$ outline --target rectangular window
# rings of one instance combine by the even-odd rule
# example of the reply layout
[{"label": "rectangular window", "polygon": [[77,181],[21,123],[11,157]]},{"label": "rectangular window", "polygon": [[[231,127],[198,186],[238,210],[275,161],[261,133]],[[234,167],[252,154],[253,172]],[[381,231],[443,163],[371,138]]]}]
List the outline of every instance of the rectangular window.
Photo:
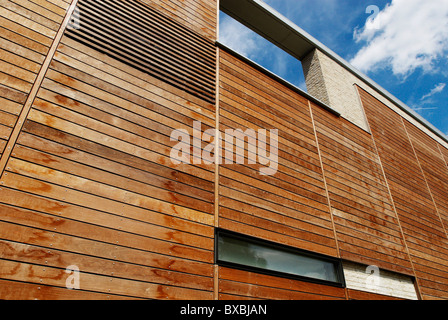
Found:
[{"label": "rectangular window", "polygon": [[288,278],[295,278],[299,280],[314,282],[341,287],[345,286],[342,268],[342,264],[340,260],[335,258],[325,256],[285,246],[223,230],[217,230],[217,236],[216,261],[219,265]]}]

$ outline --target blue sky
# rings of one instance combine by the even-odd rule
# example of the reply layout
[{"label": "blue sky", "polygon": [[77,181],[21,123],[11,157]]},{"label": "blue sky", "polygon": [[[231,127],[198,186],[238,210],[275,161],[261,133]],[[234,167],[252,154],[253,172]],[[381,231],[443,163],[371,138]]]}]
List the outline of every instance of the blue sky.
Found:
[{"label": "blue sky", "polygon": [[[442,132],[448,135],[448,0],[371,0],[367,1],[355,0],[263,0],[269,5],[303,29],[337,54],[349,62],[426,119]],[[230,18],[221,13],[220,41],[299,87],[306,89],[300,63],[290,56],[255,34],[240,25]]]}]

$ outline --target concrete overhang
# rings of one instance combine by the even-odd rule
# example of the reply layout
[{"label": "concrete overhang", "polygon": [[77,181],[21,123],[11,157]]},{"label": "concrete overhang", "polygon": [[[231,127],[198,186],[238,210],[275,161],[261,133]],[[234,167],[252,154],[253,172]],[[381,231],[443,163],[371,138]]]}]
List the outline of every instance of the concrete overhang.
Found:
[{"label": "concrete overhang", "polygon": [[258,0],[220,0],[220,9],[225,13],[265,38],[299,60],[301,60],[316,47],[315,42],[311,41],[312,37],[306,34],[306,32],[274,10],[262,1]]},{"label": "concrete overhang", "polygon": [[305,31],[268,5],[260,0],[220,0],[220,10],[254,31],[291,55],[301,61],[311,52],[315,49],[320,50],[343,67],[370,86],[373,89],[416,120],[446,142],[448,142],[448,137],[443,133],[409,107],[365,75]]}]

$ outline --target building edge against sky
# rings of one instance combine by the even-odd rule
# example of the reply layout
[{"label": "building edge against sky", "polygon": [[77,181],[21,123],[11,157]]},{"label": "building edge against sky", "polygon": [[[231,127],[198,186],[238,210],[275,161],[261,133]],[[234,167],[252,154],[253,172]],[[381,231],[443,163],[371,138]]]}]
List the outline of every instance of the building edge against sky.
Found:
[{"label": "building edge against sky", "polygon": [[[448,299],[448,145],[445,136],[307,34],[259,0],[134,0],[126,1],[52,0],[34,1],[10,0],[0,3],[0,71],[0,131],[0,298],[5,299],[292,299]],[[207,132],[242,129],[278,129],[278,169],[274,175],[259,175],[260,164],[239,164],[173,163],[169,157],[175,143],[169,137],[174,130],[191,133],[196,122]],[[302,61],[309,93],[296,88],[217,42],[218,14],[221,9]],[[253,150],[248,138],[247,154]]]},{"label": "building edge against sky", "polygon": [[235,0],[221,0],[221,7],[223,11],[302,62],[303,69],[308,93],[324,102],[342,114],[346,118],[362,128],[368,130],[363,110],[356,92],[356,88],[352,88],[355,84],[368,91],[388,106],[417,125],[439,142],[448,147],[448,137],[406,105],[346,61],[326,46],[264,2],[260,0],[239,1]]}]

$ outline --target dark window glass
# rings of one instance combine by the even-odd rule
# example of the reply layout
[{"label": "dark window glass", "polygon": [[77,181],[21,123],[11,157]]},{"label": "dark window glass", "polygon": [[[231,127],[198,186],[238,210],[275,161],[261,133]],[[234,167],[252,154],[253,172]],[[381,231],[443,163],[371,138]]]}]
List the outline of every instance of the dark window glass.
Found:
[{"label": "dark window glass", "polygon": [[286,276],[299,277],[303,279],[313,280],[343,286],[343,280],[340,260],[315,254],[288,247],[271,243],[253,238],[226,232],[219,231],[217,238],[217,262],[220,264],[249,269],[256,271],[263,271],[281,276]]}]

